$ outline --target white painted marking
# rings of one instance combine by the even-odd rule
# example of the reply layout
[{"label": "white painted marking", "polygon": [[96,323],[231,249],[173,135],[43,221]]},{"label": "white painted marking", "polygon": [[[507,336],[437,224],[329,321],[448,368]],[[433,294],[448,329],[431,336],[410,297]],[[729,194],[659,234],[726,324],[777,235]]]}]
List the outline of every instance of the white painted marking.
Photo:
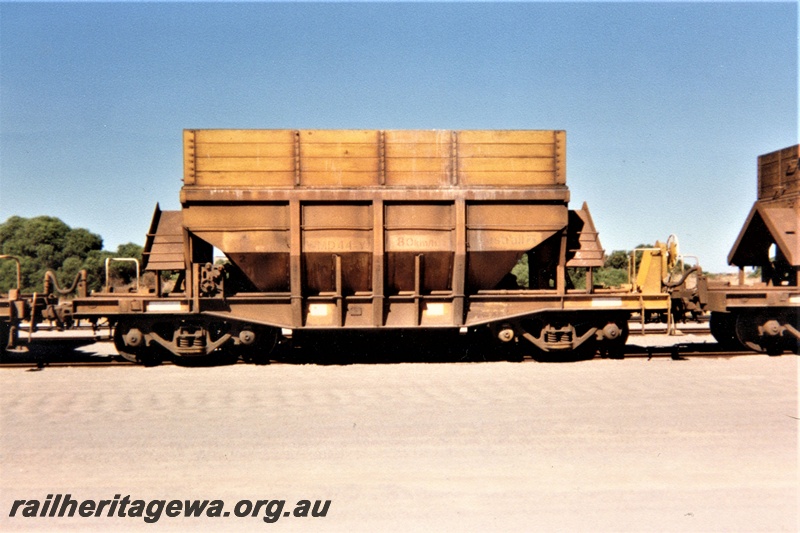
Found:
[{"label": "white painted marking", "polygon": [[177,301],[155,301],[146,303],[146,308],[147,312],[183,312],[188,311],[188,305]]},{"label": "white painted marking", "polygon": [[443,303],[428,303],[426,306],[426,312],[428,316],[443,316],[445,313],[445,307]]},{"label": "white painted marking", "polygon": [[615,298],[613,299],[592,299],[592,307],[601,307],[605,308],[612,307],[622,307],[622,300],[619,298]]},{"label": "white painted marking", "polygon": [[329,304],[309,304],[309,316],[322,317],[329,315]]}]

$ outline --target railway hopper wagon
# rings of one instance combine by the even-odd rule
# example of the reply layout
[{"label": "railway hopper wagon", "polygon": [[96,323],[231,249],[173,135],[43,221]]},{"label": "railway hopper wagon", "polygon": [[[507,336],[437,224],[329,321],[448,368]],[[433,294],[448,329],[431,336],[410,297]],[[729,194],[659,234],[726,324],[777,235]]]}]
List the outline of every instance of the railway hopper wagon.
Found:
[{"label": "railway hopper wagon", "polygon": [[[797,353],[800,336],[800,182],[798,167],[798,152],[800,144],[758,156],[758,193],[757,198],[728,256],[728,263],[739,267],[739,285],[707,283],[707,310],[711,311],[711,330],[720,344],[731,346],[742,345],[748,348],[777,355],[788,349]],[[746,284],[744,268],[749,266],[760,269],[761,281],[754,284]]]},{"label": "railway hopper wagon", "polygon": [[[671,298],[658,285],[653,291],[594,288],[591,269],[602,266],[604,255],[588,206],[570,211],[566,172],[566,136],[564,131],[186,130],[184,134],[184,171],[180,211],[155,211],[144,250],[143,270],[157,273],[155,289],[85,294],[42,310],[40,315],[95,319],[106,316],[115,327],[114,340],[119,353],[134,362],[167,355],[182,358],[231,352],[247,359],[265,358],[280,339],[318,332],[424,330],[433,333],[489,334],[499,343],[558,358],[603,351],[621,355],[632,313],[669,311]],[[572,288],[566,269],[586,269],[587,289]],[[6,315],[24,316],[25,298],[10,299]],[[511,270],[527,255],[527,282],[520,283]],[[174,287],[160,283],[165,272],[178,273]]]}]

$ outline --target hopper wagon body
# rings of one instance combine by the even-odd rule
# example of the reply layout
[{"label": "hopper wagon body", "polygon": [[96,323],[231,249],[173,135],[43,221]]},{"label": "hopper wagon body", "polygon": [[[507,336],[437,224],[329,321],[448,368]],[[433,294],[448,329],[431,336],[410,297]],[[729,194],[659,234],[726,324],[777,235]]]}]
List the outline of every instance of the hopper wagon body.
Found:
[{"label": "hopper wagon body", "polygon": [[[143,269],[158,273],[156,288],[148,292],[84,294],[68,302],[64,315],[82,318],[108,317],[115,326],[116,348],[127,358],[143,362],[155,352],[181,358],[229,351],[249,358],[267,353],[277,340],[308,332],[407,330],[471,334],[488,332],[497,342],[523,345],[535,351],[557,355],[602,349],[621,353],[631,313],[670,309],[669,294],[593,288],[592,269],[603,265],[603,250],[587,206],[570,211],[566,172],[566,135],[564,131],[509,130],[452,131],[366,130],[185,130],[184,135],[184,171],[180,211],[155,211],[145,247]],[[566,269],[586,269],[587,289],[573,289]],[[527,281],[511,273],[522,257],[527,256]],[[169,289],[160,282],[164,272],[178,273],[178,281]]]}]

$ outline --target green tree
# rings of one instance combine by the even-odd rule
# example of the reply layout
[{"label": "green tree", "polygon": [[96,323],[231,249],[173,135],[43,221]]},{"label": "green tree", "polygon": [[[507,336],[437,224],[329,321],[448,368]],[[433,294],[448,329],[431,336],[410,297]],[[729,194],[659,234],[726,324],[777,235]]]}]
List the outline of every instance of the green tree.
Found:
[{"label": "green tree", "polygon": [[528,288],[529,284],[528,253],[523,254],[512,270],[511,272],[517,279],[517,283],[520,288]]},{"label": "green tree", "polygon": [[82,268],[87,270],[88,288],[89,291],[98,291],[102,290],[105,284],[105,262],[106,258],[111,258],[115,255],[109,251],[101,250],[91,250],[82,264]]},{"label": "green tree", "polygon": [[86,257],[91,250],[101,250],[103,246],[102,238],[98,235],[94,234],[83,228],[72,229],[65,237],[63,252],[65,257]]},{"label": "green tree", "polygon": [[[28,219],[14,215],[0,226],[0,254],[18,256],[21,264],[22,290],[26,292],[42,291],[44,275],[47,270],[53,270],[62,286],[70,285],[82,268],[88,270],[89,290],[101,290],[105,281],[105,259],[112,257],[133,257],[141,261],[142,247],[133,243],[121,244],[115,253],[103,250],[103,241],[100,236],[82,228],[73,229],[56,217],[42,216]],[[12,261],[0,261],[0,293],[16,287],[16,264]],[[112,280],[127,284],[135,278],[135,268],[131,263],[114,263],[109,269]]]},{"label": "green tree", "polygon": [[585,289],[586,285],[586,268],[567,268],[567,274],[573,288],[578,289]]},{"label": "green tree", "polygon": [[609,255],[605,258],[604,267],[607,268],[611,268],[625,270],[628,268],[630,252],[622,250],[615,250]]},{"label": "green tree", "polygon": [[604,267],[596,270],[594,277],[594,284],[601,285],[607,287],[616,287],[628,282],[628,274],[627,269],[611,268]]},{"label": "green tree", "polygon": [[[616,287],[629,282],[628,277],[628,267],[632,251],[616,250],[605,257],[604,266],[594,269],[593,284],[608,287]],[[512,270],[512,274],[516,276],[519,286],[527,288],[529,284],[528,255],[524,254]],[[567,268],[567,274],[572,285],[575,289],[584,289],[586,285],[586,268]],[[640,251],[636,255],[636,266],[641,260],[642,255]],[[652,248],[652,246],[642,244],[636,248]]]},{"label": "green tree", "polygon": [[[136,274],[136,266],[131,262],[115,262],[111,263],[109,268],[111,277],[126,285],[135,280]],[[134,243],[127,243],[118,246],[115,257],[120,258],[129,258],[136,259],[141,266],[142,259],[143,247]]]}]

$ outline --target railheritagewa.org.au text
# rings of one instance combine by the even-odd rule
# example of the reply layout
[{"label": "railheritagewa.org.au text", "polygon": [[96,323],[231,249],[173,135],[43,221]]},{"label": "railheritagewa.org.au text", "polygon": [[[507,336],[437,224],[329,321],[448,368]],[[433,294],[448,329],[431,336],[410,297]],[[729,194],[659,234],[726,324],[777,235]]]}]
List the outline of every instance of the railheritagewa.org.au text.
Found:
[{"label": "railheritagewa.org.au text", "polygon": [[115,494],[112,499],[78,499],[69,494],[47,494],[44,499],[17,499],[12,502],[8,517],[21,519],[40,518],[58,519],[63,518],[129,518],[140,519],[147,523],[154,523],[163,518],[259,518],[267,523],[273,523],[282,518],[322,518],[328,515],[331,505],[331,500],[300,500],[295,503],[291,503],[284,499],[243,499],[230,506],[220,499],[134,499],[129,495]]}]

